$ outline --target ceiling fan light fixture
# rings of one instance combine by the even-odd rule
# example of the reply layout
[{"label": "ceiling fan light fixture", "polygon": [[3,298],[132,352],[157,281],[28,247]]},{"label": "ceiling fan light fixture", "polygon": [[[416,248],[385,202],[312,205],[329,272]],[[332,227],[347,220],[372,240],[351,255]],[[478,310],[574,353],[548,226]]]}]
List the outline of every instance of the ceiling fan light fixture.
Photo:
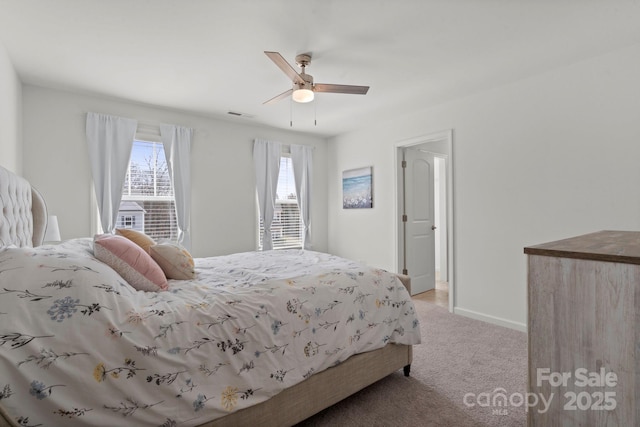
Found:
[{"label": "ceiling fan light fixture", "polygon": [[292,95],[292,99],[296,102],[301,103],[307,103],[313,101],[314,97],[314,93],[313,91],[309,89],[301,88],[302,89],[297,89],[293,91]]}]

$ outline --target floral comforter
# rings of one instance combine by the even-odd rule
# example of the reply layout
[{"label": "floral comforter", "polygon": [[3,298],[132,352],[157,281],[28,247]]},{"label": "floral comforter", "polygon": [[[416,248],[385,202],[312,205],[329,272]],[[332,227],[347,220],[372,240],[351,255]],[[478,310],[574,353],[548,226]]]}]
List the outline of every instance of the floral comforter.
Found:
[{"label": "floral comforter", "polygon": [[149,293],[134,290],[116,272],[93,257],[91,239],[75,239],[59,245],[34,248],[0,248],[0,408],[19,425],[34,426],[197,425],[257,403],[357,353],[379,348],[388,343],[417,344],[420,340],[419,324],[409,294],[394,275],[337,257],[310,251],[278,251],[245,253],[196,260],[196,281],[169,281],[169,292]]}]

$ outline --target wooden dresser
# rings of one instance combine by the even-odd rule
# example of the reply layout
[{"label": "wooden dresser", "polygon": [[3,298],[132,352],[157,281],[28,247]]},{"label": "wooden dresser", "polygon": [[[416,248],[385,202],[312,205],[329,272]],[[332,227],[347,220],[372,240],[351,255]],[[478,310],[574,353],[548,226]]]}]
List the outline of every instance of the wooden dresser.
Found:
[{"label": "wooden dresser", "polygon": [[595,233],[524,248],[528,256],[528,389],[529,394],[528,426],[640,426],[640,313],[638,309],[640,301],[640,232],[612,231],[601,231]]}]

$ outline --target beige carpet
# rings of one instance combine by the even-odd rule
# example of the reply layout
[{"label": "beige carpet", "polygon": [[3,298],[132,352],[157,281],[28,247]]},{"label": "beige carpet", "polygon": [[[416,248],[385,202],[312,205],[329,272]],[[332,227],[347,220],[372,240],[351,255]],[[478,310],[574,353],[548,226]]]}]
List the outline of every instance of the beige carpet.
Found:
[{"label": "beige carpet", "polygon": [[[526,415],[524,406],[518,406],[518,398],[513,399],[515,405],[505,406],[480,406],[476,397],[480,396],[480,403],[486,402],[480,394],[493,395],[496,389],[509,397],[516,393],[524,394],[526,390],[527,341],[524,333],[451,314],[445,309],[424,301],[416,300],[415,304],[420,317],[423,343],[414,347],[414,358],[410,377],[404,377],[401,371],[397,372],[300,424],[299,427],[324,426],[453,426],[457,427],[476,426],[526,426]],[[467,393],[474,393],[467,397],[467,402],[476,403],[474,407],[466,406],[464,398]]]}]

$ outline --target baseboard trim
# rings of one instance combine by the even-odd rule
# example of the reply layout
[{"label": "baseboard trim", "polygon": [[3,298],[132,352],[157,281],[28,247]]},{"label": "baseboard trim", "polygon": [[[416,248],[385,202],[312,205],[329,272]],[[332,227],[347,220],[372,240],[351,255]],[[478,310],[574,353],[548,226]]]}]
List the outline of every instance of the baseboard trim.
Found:
[{"label": "baseboard trim", "polygon": [[517,330],[524,332],[527,332],[527,325],[522,323],[517,322],[481,313],[457,307],[454,307],[454,314],[460,315],[474,319],[484,321],[493,324]]}]

